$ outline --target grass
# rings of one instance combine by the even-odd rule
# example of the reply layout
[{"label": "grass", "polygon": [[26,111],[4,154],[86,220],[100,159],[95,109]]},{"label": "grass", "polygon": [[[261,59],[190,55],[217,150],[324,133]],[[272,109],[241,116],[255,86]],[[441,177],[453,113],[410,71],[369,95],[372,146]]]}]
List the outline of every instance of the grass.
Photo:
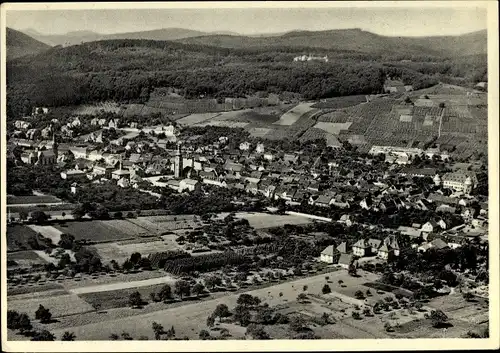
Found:
[{"label": "grass", "polygon": [[14,251],[30,249],[30,247],[27,242],[29,238],[36,235],[36,232],[26,226],[20,225],[9,225],[6,232],[7,238],[7,251]]},{"label": "grass", "polygon": [[7,292],[9,296],[21,295],[31,293],[37,292],[41,292],[55,290],[62,290],[65,288],[61,285],[56,283],[48,283],[44,284],[38,285],[34,287],[23,286],[25,287],[16,287],[8,288]]},{"label": "grass", "polygon": [[313,108],[326,109],[335,109],[344,108],[360,104],[366,102],[366,98],[365,95],[352,95],[354,96],[349,96],[329,98],[325,99],[321,102],[317,103],[312,106]]},{"label": "grass", "polygon": [[100,304],[101,306],[100,310],[105,310],[115,308],[126,307],[130,306],[128,302],[130,294],[137,291],[141,294],[143,301],[147,303],[151,301],[149,296],[152,291],[157,292],[165,285],[163,284],[156,285],[112,291],[99,292],[93,293],[81,294],[78,296],[91,305]]},{"label": "grass", "polygon": [[32,195],[34,196],[7,196],[7,204],[11,205],[18,204],[33,204],[54,203],[61,202],[61,200],[56,197],[48,195],[44,196],[38,196]]},{"label": "grass", "polygon": [[8,300],[7,306],[9,310],[15,310],[21,312],[26,312],[29,316],[34,318],[35,312],[41,304],[46,308],[49,309],[52,314],[53,318],[68,315],[79,314],[93,310],[92,306],[74,294],[61,295],[17,300],[14,297],[12,300]]},{"label": "grass", "polygon": [[64,233],[73,235],[76,240],[89,239],[96,242],[109,241],[115,241],[128,239],[132,236],[123,231],[106,224],[106,221],[98,221],[95,220],[91,221],[85,221],[67,222],[63,224],[55,226]]},{"label": "grass", "polygon": [[18,251],[20,252],[8,253],[7,256],[7,260],[10,261],[14,261],[20,266],[28,266],[32,264],[46,264],[47,262],[36,254],[34,251]]}]

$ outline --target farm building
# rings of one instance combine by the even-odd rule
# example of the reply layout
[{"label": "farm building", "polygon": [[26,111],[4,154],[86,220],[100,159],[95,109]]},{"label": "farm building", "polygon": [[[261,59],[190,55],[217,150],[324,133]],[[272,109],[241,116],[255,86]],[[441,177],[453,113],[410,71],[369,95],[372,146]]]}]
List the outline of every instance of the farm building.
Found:
[{"label": "farm building", "polygon": [[322,251],[320,257],[320,261],[331,264],[335,263],[339,256],[339,252],[335,249],[333,245],[330,245]]}]

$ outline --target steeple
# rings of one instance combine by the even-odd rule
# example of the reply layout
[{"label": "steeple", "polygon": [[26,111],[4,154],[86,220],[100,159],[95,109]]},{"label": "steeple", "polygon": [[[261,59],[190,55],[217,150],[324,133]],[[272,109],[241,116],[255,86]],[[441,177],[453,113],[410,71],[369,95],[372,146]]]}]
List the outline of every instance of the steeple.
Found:
[{"label": "steeple", "polygon": [[56,133],[54,129],[52,137],[52,149],[57,160],[58,152],[58,145],[56,139]]},{"label": "steeple", "polygon": [[175,154],[174,163],[174,174],[175,178],[180,178],[182,174],[183,166],[183,159],[181,153],[180,143],[177,144],[177,149]]}]

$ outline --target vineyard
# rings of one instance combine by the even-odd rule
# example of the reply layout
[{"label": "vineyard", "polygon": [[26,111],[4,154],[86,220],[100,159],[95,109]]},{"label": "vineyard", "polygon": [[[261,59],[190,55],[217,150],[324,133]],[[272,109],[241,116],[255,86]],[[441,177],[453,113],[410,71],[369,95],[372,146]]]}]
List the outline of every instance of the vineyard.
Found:
[{"label": "vineyard", "polygon": [[102,112],[110,112],[118,114],[121,114],[123,110],[117,103],[109,102],[103,102],[105,103],[100,103],[93,105],[84,105],[80,106],[73,111],[73,114],[78,115],[94,115],[98,114]]},{"label": "vineyard", "polygon": [[179,275],[184,273],[188,274],[196,271],[205,272],[223,267],[229,265],[237,265],[249,262],[251,261],[251,259],[243,255],[233,252],[227,251],[227,252],[204,255],[193,257],[189,257],[167,261],[164,266],[165,271],[175,275]]},{"label": "vineyard", "polygon": [[326,145],[328,146],[335,147],[339,147],[342,145],[341,144],[335,135],[323,130],[324,129],[319,129],[314,127],[309,129],[304,133],[300,137],[299,141],[303,142],[311,140],[313,141],[319,139],[325,139],[326,141]]},{"label": "vineyard", "polygon": [[319,115],[317,120],[318,122],[333,123],[343,124],[344,123],[353,123],[350,121],[350,117],[345,111],[341,110],[337,110],[335,111],[327,112],[320,115]]},{"label": "vineyard", "polygon": [[344,108],[356,105],[363,103],[367,101],[366,95],[354,95],[352,96],[337,97],[325,99],[320,102],[313,105],[312,108],[325,109],[335,109]]},{"label": "vineyard", "polygon": [[291,109],[280,117],[280,118],[277,122],[273,123],[277,125],[282,125],[289,126],[294,124],[303,116],[309,117],[314,114],[318,112],[318,110],[311,107],[312,103],[303,103]]}]

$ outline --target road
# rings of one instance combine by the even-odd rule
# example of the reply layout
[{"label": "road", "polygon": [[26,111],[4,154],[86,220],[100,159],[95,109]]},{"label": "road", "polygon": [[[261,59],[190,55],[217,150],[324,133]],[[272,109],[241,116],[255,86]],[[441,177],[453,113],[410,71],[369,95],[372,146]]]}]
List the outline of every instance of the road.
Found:
[{"label": "road", "polygon": [[111,291],[123,289],[136,288],[166,283],[172,284],[176,281],[173,277],[169,276],[163,276],[165,277],[160,277],[142,280],[126,282],[111,283],[81,287],[70,289],[68,291],[74,294],[83,294],[101,292]]}]

